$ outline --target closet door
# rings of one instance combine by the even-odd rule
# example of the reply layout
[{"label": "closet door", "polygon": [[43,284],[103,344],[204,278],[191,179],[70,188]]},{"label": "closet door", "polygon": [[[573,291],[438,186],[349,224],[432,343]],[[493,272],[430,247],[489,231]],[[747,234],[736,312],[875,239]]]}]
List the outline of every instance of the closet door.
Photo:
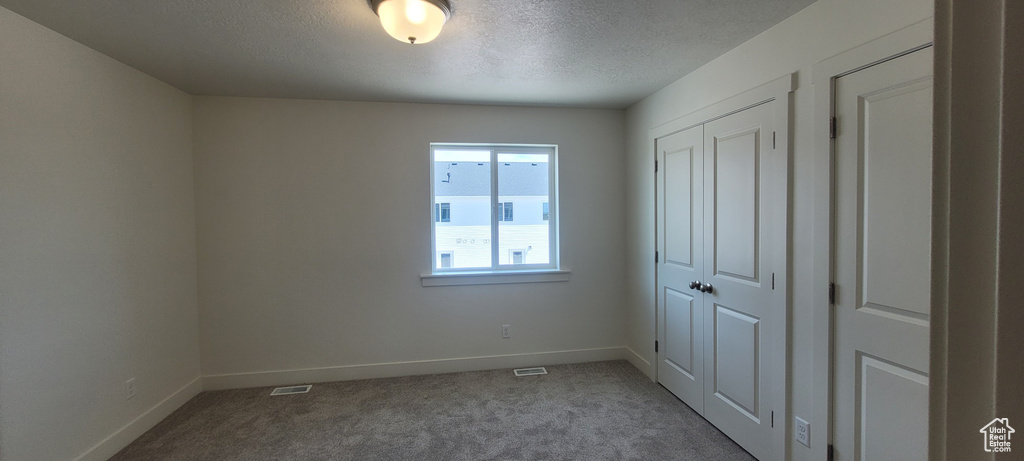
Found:
[{"label": "closet door", "polygon": [[836,460],[926,460],[928,448],[929,346],[931,297],[932,173],[932,48],[928,48],[845,75],[835,81],[835,114],[839,122],[835,144],[836,174],[835,278],[833,434]]},{"label": "closet door", "polygon": [[658,168],[657,177],[658,262],[658,320],[660,341],[657,356],[659,382],[699,413],[703,413],[704,389],[704,376],[703,295],[690,284],[699,279],[704,270],[702,209],[703,201],[703,127],[697,126],[656,140]]},{"label": "closet door", "polygon": [[704,206],[703,214],[704,259],[702,280],[704,284],[704,417],[756,457],[765,460],[771,452],[773,419],[770,376],[774,367],[785,367],[784,363],[771,363],[772,347],[785,347],[772,344],[773,328],[781,328],[772,322],[773,290],[774,251],[771,247],[775,201],[772,196],[774,166],[784,152],[773,149],[773,101],[707,123],[704,127]]}]

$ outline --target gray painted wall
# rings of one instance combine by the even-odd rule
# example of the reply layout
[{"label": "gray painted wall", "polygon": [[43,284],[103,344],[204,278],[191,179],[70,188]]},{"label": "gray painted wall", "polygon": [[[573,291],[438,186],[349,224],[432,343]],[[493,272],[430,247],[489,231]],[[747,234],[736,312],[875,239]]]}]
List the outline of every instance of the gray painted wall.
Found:
[{"label": "gray painted wall", "polygon": [[[624,113],[620,111],[199,97],[195,99],[195,148],[202,358],[204,375],[216,375],[623,346],[624,284]],[[459,287],[421,287],[420,274],[430,273],[430,230],[433,208],[429,190],[430,142],[477,143],[537,143],[558,144],[562,265],[572,271],[570,282]],[[512,324],[513,338],[502,340],[500,325]]]},{"label": "gray painted wall", "polygon": [[[0,7],[0,241],[0,458],[8,461],[74,459],[192,382],[198,390],[199,363],[192,149],[191,97],[177,90]],[[126,402],[124,381],[135,376],[137,395]]]}]

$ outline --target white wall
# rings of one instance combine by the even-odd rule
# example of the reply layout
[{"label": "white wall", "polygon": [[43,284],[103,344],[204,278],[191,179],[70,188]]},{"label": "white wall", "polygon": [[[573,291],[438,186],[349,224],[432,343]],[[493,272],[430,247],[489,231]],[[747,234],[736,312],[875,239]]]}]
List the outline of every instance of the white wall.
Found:
[{"label": "white wall", "polygon": [[[111,436],[88,456],[103,459],[161,417],[164,411],[198,391],[199,373],[193,178],[191,150],[191,97],[0,7],[0,243],[0,455],[3,460],[73,459]],[[138,396],[126,402],[124,381],[135,376]],[[147,413],[169,396],[173,401]]]},{"label": "white wall", "polygon": [[[631,107],[627,112],[627,225],[628,323],[627,344],[650,364],[654,363],[655,316],[654,283],[654,155],[649,150],[648,130],[671,120],[789,73],[797,72],[797,89],[793,96],[791,194],[791,328],[790,415],[800,416],[814,424],[811,397],[811,335],[813,307],[811,301],[812,290],[825,288],[811,286],[815,269],[812,264],[813,180],[815,153],[813,146],[813,93],[810,69],[817,62],[932,16],[934,3],[930,0],[820,0],[797,14]],[[808,459],[811,452],[801,445],[790,446],[793,459]],[[637,363],[652,373],[651,366]],[[812,441],[818,438],[812,427]]]},{"label": "white wall", "polygon": [[[194,102],[201,348],[205,383],[217,387],[306,378],[309,374],[258,374],[263,372],[602,348],[620,348],[624,343],[623,319],[624,285],[624,115],[623,111],[197,97]],[[421,287],[420,275],[430,271],[430,229],[433,207],[429,190],[429,143],[558,143],[562,263],[572,271],[570,282],[454,287]],[[228,383],[217,376],[252,373],[257,377]],[[500,325],[512,325],[512,339],[500,338]],[[321,380],[349,376],[328,373]]]}]

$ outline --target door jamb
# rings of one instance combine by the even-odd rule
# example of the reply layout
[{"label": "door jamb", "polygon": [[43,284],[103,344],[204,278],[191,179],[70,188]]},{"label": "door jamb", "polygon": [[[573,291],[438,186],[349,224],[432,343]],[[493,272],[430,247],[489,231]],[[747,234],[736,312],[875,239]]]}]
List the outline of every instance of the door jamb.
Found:
[{"label": "door jamb", "polygon": [[815,150],[813,232],[813,281],[812,306],[818,306],[813,310],[812,339],[812,421],[818,421],[816,430],[811,432],[811,459],[828,459],[828,447],[832,442],[833,395],[832,370],[834,314],[829,298],[829,284],[834,281],[835,215],[834,199],[835,147],[830,135],[831,118],[835,115],[835,82],[837,78],[905,55],[932,46],[933,34],[933,17],[921,21],[815,64],[811,72],[814,89],[814,146]]}]

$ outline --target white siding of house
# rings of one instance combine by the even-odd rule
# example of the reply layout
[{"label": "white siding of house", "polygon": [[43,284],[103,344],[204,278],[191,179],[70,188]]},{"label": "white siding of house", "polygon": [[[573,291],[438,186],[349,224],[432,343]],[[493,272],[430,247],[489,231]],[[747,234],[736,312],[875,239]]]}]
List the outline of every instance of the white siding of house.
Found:
[{"label": "white siding of house", "polygon": [[[450,222],[435,222],[435,247],[437,268],[440,268],[440,254],[450,251],[453,255],[453,268],[490,268],[491,262],[490,197],[470,196],[440,196],[435,198],[435,203],[450,203]],[[543,203],[548,202],[548,196],[502,196],[499,201],[513,203],[513,222],[499,221],[499,264],[511,264],[510,250],[525,250],[523,264],[548,264],[550,260],[549,221],[543,220]]]}]

